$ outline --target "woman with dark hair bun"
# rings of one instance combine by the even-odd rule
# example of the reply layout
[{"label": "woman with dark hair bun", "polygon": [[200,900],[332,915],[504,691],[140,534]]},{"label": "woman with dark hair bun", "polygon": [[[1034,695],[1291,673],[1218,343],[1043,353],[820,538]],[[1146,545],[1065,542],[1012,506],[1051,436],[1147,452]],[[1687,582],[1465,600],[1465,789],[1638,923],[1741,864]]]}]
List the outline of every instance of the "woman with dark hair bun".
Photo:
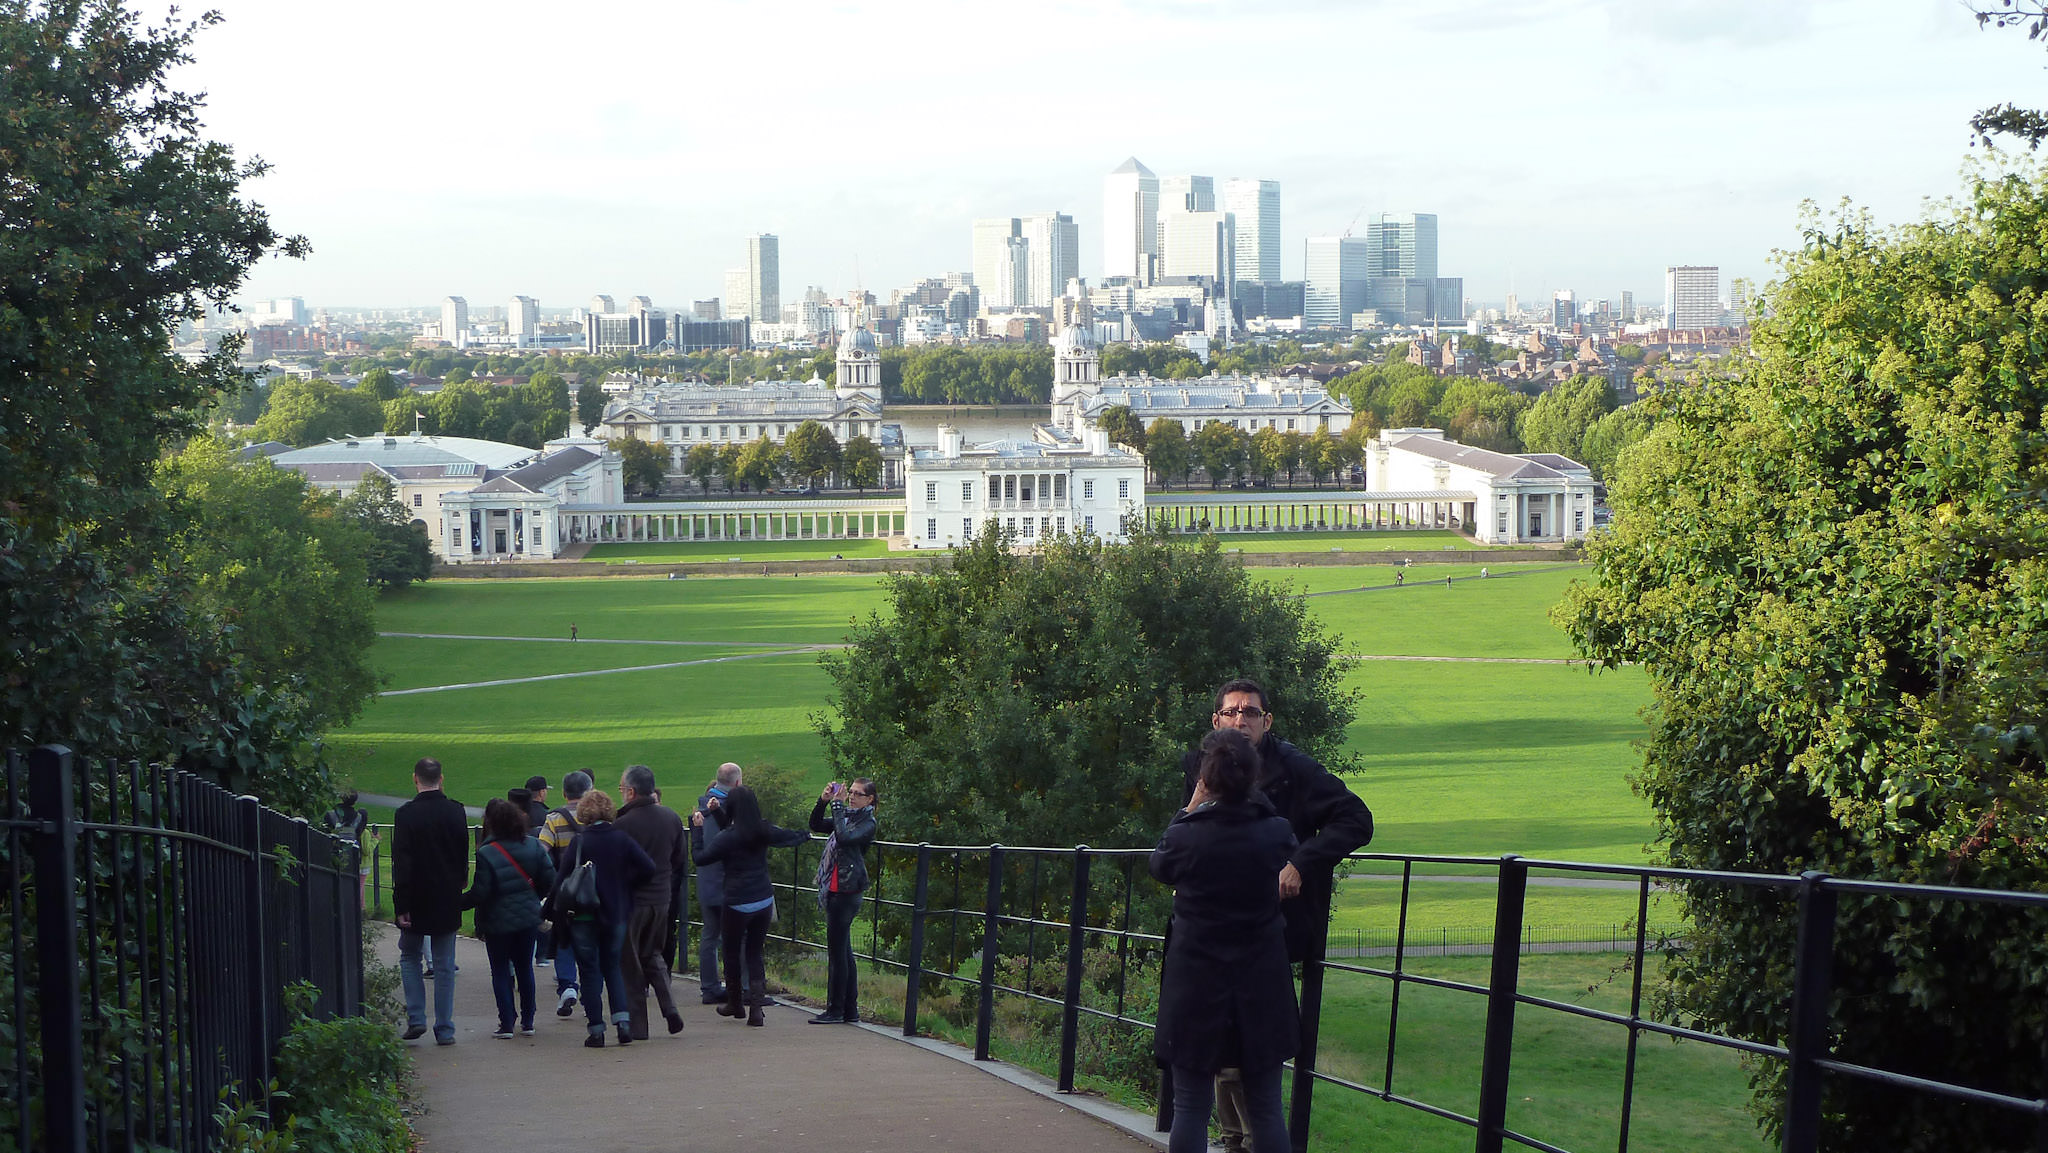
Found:
[{"label": "woman with dark hair bun", "polygon": [[518,1030],[521,1035],[532,1037],[536,1005],[534,966],[535,932],[541,921],[543,900],[552,889],[556,873],[549,854],[529,836],[525,811],[509,800],[493,798],[484,810],[485,840],[476,852],[473,883],[463,899],[463,907],[476,909],[476,932],[485,942],[499,1021],[494,1037],[507,1040],[514,1036],[515,1019],[514,990],[518,990]]},{"label": "woman with dark hair bun", "polygon": [[[721,861],[725,864],[724,892],[726,900],[722,921],[723,966],[728,999],[716,1012],[736,1019],[744,1015],[749,1025],[764,1026],[763,1003],[766,997],[764,943],[773,903],[773,889],[766,861],[769,847],[801,845],[811,839],[807,832],[783,829],[765,820],[756,793],[743,785],[732,788],[721,806],[728,812],[727,826],[705,841],[702,810],[691,813],[692,856],[698,866]],[[741,968],[745,964],[747,1006],[743,1009]]]},{"label": "woman with dark hair bun", "polygon": [[1149,859],[1151,875],[1174,888],[1173,919],[1163,972],[1154,1048],[1157,1061],[1173,1070],[1173,1117],[1169,1153],[1194,1153],[1205,1149],[1216,1073],[1223,1068],[1241,1068],[1253,1153],[1285,1153],[1290,1145],[1281,1110],[1280,1069],[1298,1045],[1298,1016],[1276,878],[1297,843],[1290,825],[1254,787],[1261,763],[1257,748],[1243,732],[1230,728],[1212,731],[1201,744],[1198,783],[1185,809],[1176,815]]}]

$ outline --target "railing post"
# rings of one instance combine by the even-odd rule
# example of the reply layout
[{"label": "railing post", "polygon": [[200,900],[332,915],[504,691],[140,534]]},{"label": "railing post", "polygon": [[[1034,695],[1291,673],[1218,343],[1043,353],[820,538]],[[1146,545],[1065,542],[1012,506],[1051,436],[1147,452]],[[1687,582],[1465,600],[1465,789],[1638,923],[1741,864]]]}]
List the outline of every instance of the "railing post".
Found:
[{"label": "railing post", "polygon": [[1475,1153],[1502,1153],[1514,1035],[1514,1022],[1528,866],[1513,854],[1503,857],[1500,868],[1478,1107]]},{"label": "railing post", "polygon": [[932,849],[929,843],[920,843],[917,848],[917,859],[911,911],[911,922],[906,971],[903,1036],[915,1036],[917,1032],[917,1019],[923,968],[922,963]]},{"label": "railing post", "polygon": [[382,837],[372,829],[365,830],[369,833],[369,845],[366,851],[370,852],[370,874],[371,882],[372,916],[380,918],[383,916],[382,848]]},{"label": "railing post", "polygon": [[1067,962],[1063,1009],[1058,1086],[1060,1092],[1073,1092],[1078,1038],[1079,1005],[1084,974],[1084,955],[1086,940],[1090,862],[1086,844],[1074,848],[1073,880],[1067,948]]},{"label": "railing post", "polygon": [[1799,922],[1794,966],[1785,1122],[1782,1131],[1783,1153],[1812,1153],[1818,1146],[1822,1107],[1822,1072],[1814,1062],[1825,1055],[1832,984],[1832,962],[1837,900],[1836,894],[1822,885],[1828,875],[1814,870],[1801,873],[1798,906]]},{"label": "railing post", "polygon": [[271,1038],[270,1001],[273,978],[266,921],[264,864],[262,842],[262,805],[253,795],[236,798],[236,806],[240,811],[241,840],[249,855],[244,875],[242,899],[244,906],[245,942],[250,968],[250,1041],[253,1068],[247,1071],[252,1084],[244,1084],[245,1093],[266,1095],[271,1078],[270,1051]]},{"label": "railing post", "polygon": [[[303,817],[294,817],[293,849],[298,859],[298,882],[296,890],[299,923],[289,938],[295,942],[297,955],[289,959],[289,981],[313,980],[315,976],[313,967],[314,907],[312,890],[314,877],[311,824]],[[326,998],[332,991],[322,989],[322,998]],[[330,932],[336,927],[330,924]]]},{"label": "railing post", "polygon": [[35,837],[34,860],[43,1076],[45,1148],[53,1153],[84,1153],[86,1142],[82,1019],[75,906],[77,830],[73,784],[73,752],[65,746],[47,745],[34,748],[29,757],[29,815],[42,824]]},{"label": "railing post", "polygon": [[1306,951],[1302,963],[1299,1040],[1291,1086],[1289,1129],[1291,1146],[1295,1153],[1305,1153],[1309,1140],[1322,994],[1324,985],[1330,907],[1326,903],[1309,913],[1312,917]]},{"label": "railing post", "polygon": [[1002,897],[1002,869],[1003,847],[999,844],[990,845],[988,856],[988,879],[985,909],[985,922],[977,1018],[975,1060],[982,1061],[990,1060],[990,1044],[993,1020],[995,972],[999,942],[998,928]]}]

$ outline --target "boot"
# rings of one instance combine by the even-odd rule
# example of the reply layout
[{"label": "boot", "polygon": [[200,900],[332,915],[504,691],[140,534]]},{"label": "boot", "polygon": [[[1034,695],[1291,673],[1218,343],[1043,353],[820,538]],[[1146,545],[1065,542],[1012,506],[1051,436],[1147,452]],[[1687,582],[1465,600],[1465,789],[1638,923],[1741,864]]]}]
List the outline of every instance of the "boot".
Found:
[{"label": "boot", "polygon": [[750,1006],[746,1024],[750,1026],[760,1027],[765,1025],[765,1021],[762,1004],[757,1000]]},{"label": "boot", "polygon": [[738,1019],[745,1015],[745,1011],[742,1006],[742,994],[738,985],[729,985],[725,1001],[717,1007],[716,1012],[720,1015]]}]

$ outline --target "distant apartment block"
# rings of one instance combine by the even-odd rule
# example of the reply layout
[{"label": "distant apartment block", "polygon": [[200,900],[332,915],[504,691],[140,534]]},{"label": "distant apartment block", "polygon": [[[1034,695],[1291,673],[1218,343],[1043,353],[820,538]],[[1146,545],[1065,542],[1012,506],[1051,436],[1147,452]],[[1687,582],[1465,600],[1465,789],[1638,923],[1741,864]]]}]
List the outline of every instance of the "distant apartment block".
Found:
[{"label": "distant apartment block", "polygon": [[1720,281],[1718,266],[1670,266],[1665,271],[1665,328],[1670,329],[1692,329],[1718,326],[1721,322]]}]

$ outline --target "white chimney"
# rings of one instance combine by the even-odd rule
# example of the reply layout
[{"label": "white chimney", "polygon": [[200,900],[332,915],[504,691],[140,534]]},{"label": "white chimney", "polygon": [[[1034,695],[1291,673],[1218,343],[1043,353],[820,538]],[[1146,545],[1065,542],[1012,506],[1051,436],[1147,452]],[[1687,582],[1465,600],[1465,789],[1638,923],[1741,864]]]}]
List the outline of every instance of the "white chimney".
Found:
[{"label": "white chimney", "polygon": [[938,446],[941,457],[956,458],[962,454],[963,438],[959,430],[949,425],[940,425],[937,430]]}]

